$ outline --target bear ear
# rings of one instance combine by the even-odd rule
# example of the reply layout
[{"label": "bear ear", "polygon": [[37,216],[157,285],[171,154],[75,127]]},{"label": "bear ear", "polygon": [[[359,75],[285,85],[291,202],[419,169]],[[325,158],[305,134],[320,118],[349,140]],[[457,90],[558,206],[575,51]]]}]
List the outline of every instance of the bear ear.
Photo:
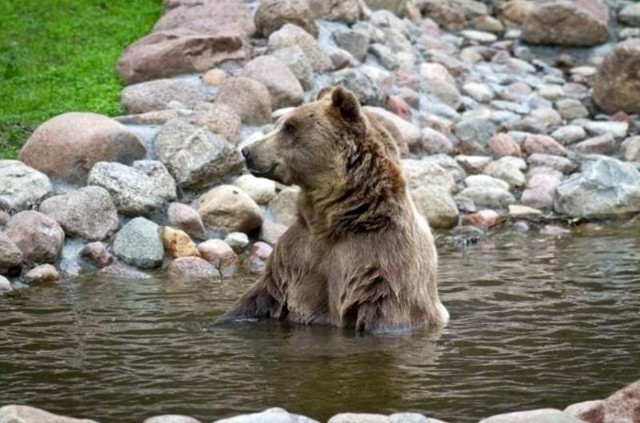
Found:
[{"label": "bear ear", "polygon": [[322,88],[316,95],[315,98],[316,101],[324,99],[326,97],[333,91],[334,87],[330,86]]},{"label": "bear ear", "polygon": [[342,117],[347,120],[357,120],[360,115],[360,104],[354,93],[341,86],[338,86],[333,89],[331,96],[332,105],[339,110]]}]

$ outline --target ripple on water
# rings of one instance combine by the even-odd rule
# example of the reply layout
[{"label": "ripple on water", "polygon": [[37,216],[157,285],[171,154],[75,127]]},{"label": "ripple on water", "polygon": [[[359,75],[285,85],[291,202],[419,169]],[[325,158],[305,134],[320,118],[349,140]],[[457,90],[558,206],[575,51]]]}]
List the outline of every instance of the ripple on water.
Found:
[{"label": "ripple on water", "polygon": [[84,278],[54,286],[29,288],[0,297],[0,379],[3,403],[25,403],[61,413],[110,421],[136,422],[158,413],[187,413],[204,421],[276,405],[323,420],[341,411],[393,412],[408,409],[453,422],[471,422],[490,414],[534,407],[563,407],[573,402],[602,397],[639,377],[640,361],[640,271],[639,233],[622,228],[605,230],[591,236],[560,238],[499,234],[462,251],[446,246],[440,248],[440,291],[453,319],[441,333],[418,333],[402,337],[358,337],[332,328],[285,326],[261,322],[205,329],[240,295],[250,281],[207,282],[193,284],[175,283],[162,279],[133,281]]}]

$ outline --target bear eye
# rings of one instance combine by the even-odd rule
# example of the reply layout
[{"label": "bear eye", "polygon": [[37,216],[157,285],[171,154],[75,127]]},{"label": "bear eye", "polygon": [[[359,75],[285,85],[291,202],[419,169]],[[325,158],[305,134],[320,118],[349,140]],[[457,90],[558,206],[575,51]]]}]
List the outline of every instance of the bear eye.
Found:
[{"label": "bear eye", "polygon": [[295,132],[295,126],[292,124],[287,122],[286,124],[285,122],[282,129],[285,135],[292,136]]}]

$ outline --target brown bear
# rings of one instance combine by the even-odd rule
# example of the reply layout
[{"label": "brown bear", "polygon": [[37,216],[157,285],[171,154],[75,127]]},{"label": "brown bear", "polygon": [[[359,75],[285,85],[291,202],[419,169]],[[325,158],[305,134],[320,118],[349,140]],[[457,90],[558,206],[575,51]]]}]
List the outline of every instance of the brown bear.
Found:
[{"label": "brown bear", "polygon": [[242,149],[248,169],[256,176],[269,178],[286,185],[299,185],[298,219],[280,238],[268,262],[266,274],[251,287],[221,319],[222,321],[261,318],[271,318],[306,324],[324,324],[376,333],[442,326],[448,319],[448,312],[439,300],[436,281],[437,255],[431,231],[426,221],[417,211],[408,194],[395,143],[387,131],[371,116],[364,113],[355,95],[342,87],[323,90],[314,102],[298,107],[280,119],[275,128],[263,138]]}]

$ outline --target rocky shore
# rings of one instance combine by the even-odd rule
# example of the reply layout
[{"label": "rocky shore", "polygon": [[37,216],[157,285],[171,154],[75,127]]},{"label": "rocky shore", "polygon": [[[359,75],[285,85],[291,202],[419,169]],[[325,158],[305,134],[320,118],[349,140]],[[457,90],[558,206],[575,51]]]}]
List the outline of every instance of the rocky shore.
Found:
[{"label": "rocky shore", "polygon": [[[482,419],[478,423],[597,423],[601,422],[636,423],[640,421],[640,380],[617,391],[604,400],[592,400],[571,405],[562,410],[549,408],[500,414]],[[81,419],[55,415],[33,407],[18,405],[8,405],[0,408],[0,423],[97,423],[93,420]],[[388,415],[360,413],[341,413],[330,418],[327,423],[447,423],[442,420],[427,417],[418,413],[404,412]],[[246,414],[214,421],[217,423],[320,423],[309,417],[290,413],[280,408],[271,408],[259,413]],[[145,419],[142,423],[200,423],[200,420],[185,415],[160,415]]]}]

